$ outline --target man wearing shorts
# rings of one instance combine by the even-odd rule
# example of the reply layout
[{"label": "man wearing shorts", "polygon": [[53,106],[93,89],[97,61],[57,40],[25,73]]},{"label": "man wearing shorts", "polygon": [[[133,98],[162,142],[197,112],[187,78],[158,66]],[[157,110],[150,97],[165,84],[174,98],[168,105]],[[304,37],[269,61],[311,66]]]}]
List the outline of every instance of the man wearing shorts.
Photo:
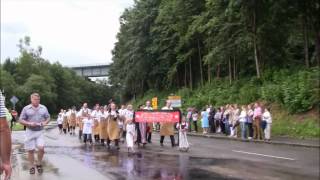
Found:
[{"label": "man wearing shorts", "polygon": [[[43,172],[42,167],[42,161],[44,153],[44,132],[43,127],[48,124],[50,120],[50,116],[46,107],[45,106],[40,104],[40,96],[38,93],[35,93],[31,94],[31,104],[24,107],[21,113],[19,121],[21,124],[26,126],[25,142],[24,146],[25,148],[28,152],[28,159],[30,164],[30,168],[29,173],[31,174],[35,174],[35,168],[37,169],[38,173],[42,173]],[[38,150],[38,160],[36,164],[35,165],[34,154],[36,147]]]},{"label": "man wearing shorts", "polygon": [[11,175],[12,170],[11,165],[10,156],[11,158],[11,134],[10,130],[6,117],[6,113],[7,109],[5,107],[5,99],[0,90],[0,178],[1,180],[1,175],[4,171],[4,180],[9,180]]}]

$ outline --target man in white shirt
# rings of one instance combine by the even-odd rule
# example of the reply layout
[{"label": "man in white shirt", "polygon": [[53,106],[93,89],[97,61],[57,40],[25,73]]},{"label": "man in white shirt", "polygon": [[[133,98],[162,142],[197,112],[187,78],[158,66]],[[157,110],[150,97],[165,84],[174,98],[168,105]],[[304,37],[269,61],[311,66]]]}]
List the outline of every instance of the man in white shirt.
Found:
[{"label": "man in white shirt", "polygon": [[91,111],[88,107],[87,103],[83,103],[83,105],[81,109],[79,110],[78,115],[79,120],[80,118],[79,125],[79,139],[81,139],[83,134],[82,131],[83,133],[83,124],[82,120],[85,114],[91,115]]},{"label": "man in white shirt", "polygon": [[95,106],[93,111],[91,113],[91,117],[93,121],[94,125],[93,130],[93,134],[95,142],[96,143],[100,142],[99,131],[99,124],[101,115],[102,115],[100,111],[100,106],[99,104],[95,104],[97,105]]},{"label": "man in white shirt", "polygon": [[[160,128],[160,145],[163,146],[163,143],[165,136],[170,136],[172,148],[173,147],[175,146],[174,131],[174,124],[172,123],[167,122],[165,123],[162,122]],[[163,110],[173,110],[173,108],[171,106],[171,101],[167,100],[166,105],[166,106],[161,109]]]}]

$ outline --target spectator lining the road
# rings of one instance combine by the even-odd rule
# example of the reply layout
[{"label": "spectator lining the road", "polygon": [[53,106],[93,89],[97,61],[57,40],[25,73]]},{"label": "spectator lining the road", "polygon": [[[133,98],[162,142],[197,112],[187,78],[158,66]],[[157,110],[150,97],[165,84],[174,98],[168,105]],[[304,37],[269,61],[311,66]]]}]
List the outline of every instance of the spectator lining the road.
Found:
[{"label": "spectator lining the road", "polygon": [[190,107],[188,108],[187,109],[187,117],[186,117],[189,124],[189,132],[191,132],[192,128],[191,130],[192,118],[192,110],[194,110]]},{"label": "spectator lining the road", "polygon": [[220,133],[221,131],[221,121],[222,113],[220,108],[217,108],[217,111],[214,116],[214,123],[216,126],[216,133]]},{"label": "spectator lining the road", "polygon": [[194,128],[194,132],[198,132],[197,124],[198,118],[199,114],[198,116],[198,111],[195,109],[193,109],[192,115],[192,119]]},{"label": "spectator lining the road", "polygon": [[262,116],[263,122],[264,120],[266,122],[266,126],[264,130],[265,140],[270,141],[271,133],[272,118],[270,113],[267,107],[266,109],[265,107],[264,112]]},{"label": "spectator lining the road", "polygon": [[209,125],[208,117],[209,115],[208,111],[207,111],[205,107],[201,113],[201,121],[203,130],[203,134],[207,134],[208,133]]},{"label": "spectator lining the road", "polygon": [[247,127],[246,126],[247,120],[247,116],[246,107],[245,106],[242,106],[241,110],[242,109],[240,114],[239,119],[241,131],[241,137],[242,139],[246,139],[247,135],[247,130],[246,132]]},{"label": "spectator lining the road", "polygon": [[262,109],[261,108],[259,104],[260,103],[255,103],[254,107],[253,118],[253,123],[254,135],[254,139],[260,139],[258,140],[262,139],[261,122]]},{"label": "spectator lining the road", "polygon": [[253,113],[252,106],[250,103],[247,107],[247,118],[248,134],[249,134],[248,138],[250,141],[253,137]]}]

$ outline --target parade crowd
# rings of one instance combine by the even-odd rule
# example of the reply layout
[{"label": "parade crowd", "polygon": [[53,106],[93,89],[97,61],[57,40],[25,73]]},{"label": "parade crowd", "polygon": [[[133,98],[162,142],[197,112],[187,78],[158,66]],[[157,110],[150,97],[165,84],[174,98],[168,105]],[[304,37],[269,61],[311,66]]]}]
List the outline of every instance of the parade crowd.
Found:
[{"label": "parade crowd", "polygon": [[[152,132],[155,130],[160,130],[160,145],[163,146],[165,135],[170,137],[172,147],[179,145],[179,150],[188,150],[189,146],[187,139],[187,132],[199,132],[198,121],[201,121],[202,134],[213,133],[218,133],[223,134],[232,138],[239,137],[246,139],[270,140],[271,132],[272,118],[268,108],[260,106],[258,102],[240,107],[236,104],[228,105],[215,108],[208,104],[200,113],[196,108],[189,107],[181,118],[181,122],[177,123],[161,123],[157,122],[151,123],[139,122],[135,122],[134,117],[134,110],[132,104],[122,105],[119,109],[114,102],[109,102],[109,104],[104,106],[96,104],[91,110],[85,102],[81,109],[77,111],[74,107],[67,110],[61,109],[57,119],[60,134],[66,134],[75,135],[77,130],[78,137],[86,144],[100,144],[109,148],[112,141],[115,147],[119,149],[119,143],[127,143],[128,152],[135,152],[134,145],[146,147],[146,144],[151,143]],[[138,110],[153,110],[150,101],[146,101],[146,104],[138,106]],[[171,102],[168,100],[162,110],[172,110]],[[177,129],[179,133],[177,145],[174,134]]]},{"label": "parade crowd", "polygon": [[[152,143],[151,140],[153,130],[160,130],[160,145],[163,146],[165,136],[169,136],[171,141],[171,146],[174,147],[179,143],[179,149],[183,151],[187,151],[189,147],[186,135],[188,128],[188,124],[185,117],[181,118],[181,122],[175,124],[168,122],[155,123],[135,122],[133,106],[131,104],[123,105],[119,109],[114,102],[109,102],[109,105],[101,106],[97,103],[92,109],[88,108],[87,102],[83,104],[82,108],[78,111],[74,107],[67,110],[62,109],[58,115],[57,121],[59,128],[60,134],[65,134],[76,135],[76,127],[77,129],[78,138],[86,144],[99,144],[108,148],[110,148],[110,144],[113,142],[116,149],[120,148],[119,143],[127,143],[128,152],[135,152],[134,145],[145,147],[147,143]],[[153,110],[150,101],[146,101],[146,105],[140,105],[137,109],[144,110]],[[178,140],[180,142],[176,144],[174,134],[175,128],[180,131]],[[174,110],[171,106],[171,102],[167,100],[166,105],[162,110]]]}]

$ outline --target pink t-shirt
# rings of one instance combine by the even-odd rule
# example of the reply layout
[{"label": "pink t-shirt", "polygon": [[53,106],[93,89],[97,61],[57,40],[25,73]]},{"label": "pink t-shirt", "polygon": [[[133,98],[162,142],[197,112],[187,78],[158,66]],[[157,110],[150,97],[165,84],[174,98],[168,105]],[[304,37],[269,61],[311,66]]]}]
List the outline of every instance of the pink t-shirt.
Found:
[{"label": "pink t-shirt", "polygon": [[262,111],[261,107],[258,107],[254,109],[253,119],[254,118],[262,115]]}]

